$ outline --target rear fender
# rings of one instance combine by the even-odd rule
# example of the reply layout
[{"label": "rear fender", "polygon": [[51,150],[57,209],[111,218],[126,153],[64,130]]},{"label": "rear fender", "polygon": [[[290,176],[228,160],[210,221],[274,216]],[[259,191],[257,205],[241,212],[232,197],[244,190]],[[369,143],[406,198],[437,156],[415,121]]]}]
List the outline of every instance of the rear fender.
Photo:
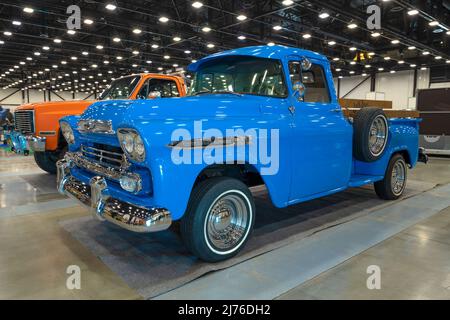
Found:
[{"label": "rear fender", "polygon": [[419,152],[419,127],[420,119],[389,119],[389,136],[387,149],[381,159],[371,163],[354,160],[353,175],[363,175],[384,176],[389,162],[393,155],[397,153],[403,154],[410,167],[414,168],[418,162]]}]

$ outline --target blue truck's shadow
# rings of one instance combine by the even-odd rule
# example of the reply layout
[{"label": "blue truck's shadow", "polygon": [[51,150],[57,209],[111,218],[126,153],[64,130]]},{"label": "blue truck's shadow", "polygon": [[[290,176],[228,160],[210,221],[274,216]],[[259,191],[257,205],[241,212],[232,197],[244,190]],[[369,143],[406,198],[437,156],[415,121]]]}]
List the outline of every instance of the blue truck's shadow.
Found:
[{"label": "blue truck's shadow", "polygon": [[64,228],[110,268],[125,280],[130,287],[135,289],[145,298],[153,297],[184,284],[206,273],[231,266],[242,261],[273,249],[276,245],[280,246],[289,243],[289,238],[295,235],[303,234],[339,220],[354,215],[363,210],[384,203],[378,199],[370,188],[349,189],[342,193],[311,201],[283,209],[278,209],[272,206],[267,194],[263,191],[254,193],[257,211],[257,218],[253,235],[242,253],[237,257],[225,262],[217,264],[211,264],[203,263],[189,253],[184,246],[177,231],[177,225],[167,231],[153,234],[136,234],[110,224],[98,222],[89,217],[85,217],[61,222]]}]

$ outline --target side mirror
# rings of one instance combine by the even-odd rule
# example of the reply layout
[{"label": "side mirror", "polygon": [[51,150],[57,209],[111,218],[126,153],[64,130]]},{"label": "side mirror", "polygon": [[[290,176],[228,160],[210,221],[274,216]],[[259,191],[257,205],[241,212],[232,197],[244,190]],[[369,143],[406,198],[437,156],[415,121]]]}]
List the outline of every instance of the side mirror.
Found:
[{"label": "side mirror", "polygon": [[306,87],[302,82],[298,81],[293,84],[293,91],[294,89],[293,95],[298,101],[303,102],[306,92]]},{"label": "side mirror", "polygon": [[151,91],[148,96],[149,99],[154,99],[159,98],[161,97],[161,93],[158,91]]},{"label": "side mirror", "polygon": [[312,63],[309,59],[305,58],[302,58],[301,64],[302,70],[303,71],[309,71],[312,67],[313,64]]}]

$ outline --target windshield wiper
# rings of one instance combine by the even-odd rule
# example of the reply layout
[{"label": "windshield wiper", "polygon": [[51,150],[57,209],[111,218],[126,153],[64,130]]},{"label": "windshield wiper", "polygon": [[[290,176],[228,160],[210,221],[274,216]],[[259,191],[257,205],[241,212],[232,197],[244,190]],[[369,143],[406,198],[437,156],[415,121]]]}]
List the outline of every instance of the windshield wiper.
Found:
[{"label": "windshield wiper", "polygon": [[206,91],[200,91],[194,94],[195,96],[205,94],[230,94],[235,95],[241,97],[244,95],[236,92],[230,91],[210,91],[204,90]]}]

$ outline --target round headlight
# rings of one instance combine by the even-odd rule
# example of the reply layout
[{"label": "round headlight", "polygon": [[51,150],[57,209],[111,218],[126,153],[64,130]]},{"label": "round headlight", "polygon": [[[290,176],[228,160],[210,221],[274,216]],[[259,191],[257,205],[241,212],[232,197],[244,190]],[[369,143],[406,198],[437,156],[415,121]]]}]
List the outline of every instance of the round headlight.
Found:
[{"label": "round headlight", "polygon": [[145,154],[145,147],[143,142],[140,136],[138,135],[137,134],[134,138],[134,152],[140,157],[138,158],[143,158],[143,157]]},{"label": "round headlight", "polygon": [[62,122],[60,123],[61,129],[61,131],[68,144],[73,144],[75,141],[75,137],[72,129],[70,125],[66,122]]},{"label": "round headlight", "polygon": [[140,162],[144,161],[145,157],[145,146],[143,141],[139,134],[136,130],[130,129],[118,129],[118,135],[119,141],[122,148],[129,158],[135,161]]},{"label": "round headlight", "polygon": [[132,133],[128,133],[123,136],[123,138],[122,145],[127,153],[132,154],[134,151],[135,147],[134,138]]}]

